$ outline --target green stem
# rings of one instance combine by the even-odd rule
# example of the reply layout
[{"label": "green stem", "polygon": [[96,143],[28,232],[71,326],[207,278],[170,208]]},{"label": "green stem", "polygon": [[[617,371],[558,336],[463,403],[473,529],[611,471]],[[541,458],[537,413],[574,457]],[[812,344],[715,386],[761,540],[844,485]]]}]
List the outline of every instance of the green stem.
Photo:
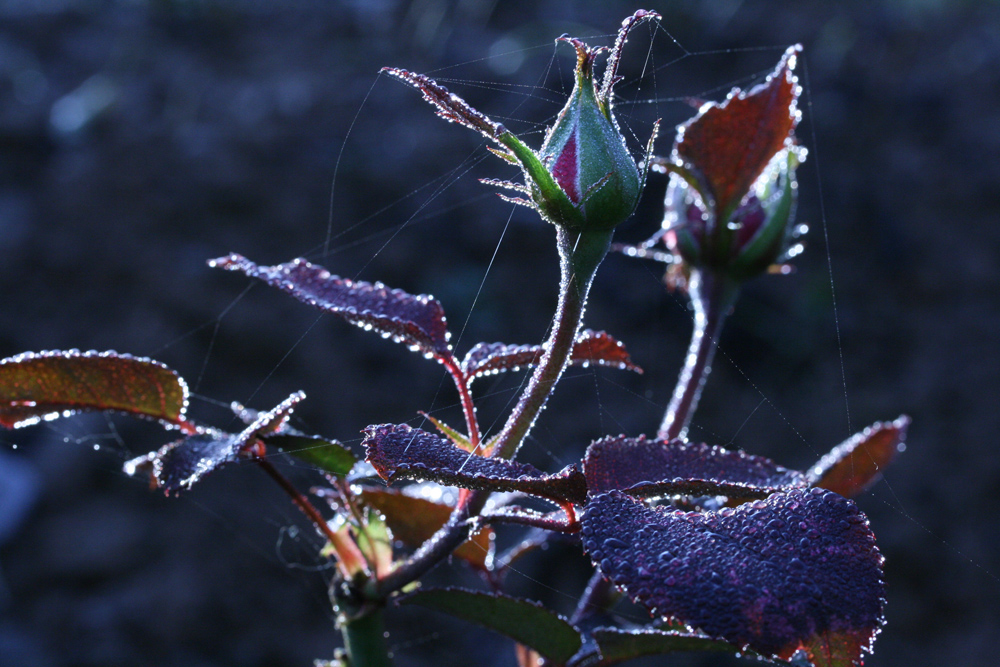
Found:
[{"label": "green stem", "polygon": [[595,569],[584,591],[570,620],[570,624],[577,625],[588,616],[603,611],[610,607],[614,600],[615,590],[609,580],[605,578],[599,570]]},{"label": "green stem", "polygon": [[529,432],[570,360],[570,354],[581,324],[590,287],[597,269],[609,249],[612,231],[590,232],[573,232],[557,226],[557,242],[560,258],[561,277],[559,298],[551,333],[544,345],[545,351],[526,388],[504,426],[494,446],[492,455],[506,459],[512,458]]},{"label": "green stem", "polygon": [[739,294],[739,283],[710,271],[695,268],[691,274],[688,291],[694,308],[694,328],[688,351],[673,394],[657,435],[662,439],[684,438],[699,401],[717,347],[718,337],[724,322]]},{"label": "green stem", "polygon": [[[557,226],[557,246],[559,251],[561,272],[560,295],[552,332],[546,344],[546,350],[525,391],[504,427],[493,450],[493,455],[508,458],[512,457],[530,429],[566,365],[581,322],[589,289],[594,275],[610,246],[612,232],[569,232]],[[447,523],[405,562],[377,583],[374,595],[385,597],[419,578],[447,557],[468,538],[470,527],[469,519],[480,514],[490,494],[486,491],[472,491],[453,511]]]},{"label": "green stem", "polygon": [[340,626],[350,667],[392,667],[392,660],[386,638],[382,606],[367,606],[355,616],[342,616]]}]

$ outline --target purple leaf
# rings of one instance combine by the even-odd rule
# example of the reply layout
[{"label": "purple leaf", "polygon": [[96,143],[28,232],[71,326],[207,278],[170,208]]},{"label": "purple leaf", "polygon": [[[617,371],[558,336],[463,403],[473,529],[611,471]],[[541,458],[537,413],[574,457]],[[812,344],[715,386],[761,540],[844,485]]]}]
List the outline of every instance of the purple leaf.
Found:
[{"label": "purple leaf", "polygon": [[883,470],[902,449],[911,419],[904,415],[892,422],[878,422],[840,444],[827,454],[808,471],[808,478],[812,485],[832,490],[846,497],[853,497],[871,486],[881,478]]},{"label": "purple leaf", "polygon": [[808,482],[803,474],[783,467],[766,458],[703,444],[688,443],[680,440],[648,440],[643,436],[633,438],[619,437],[606,437],[591,444],[584,460],[584,472],[590,494],[595,495],[616,489],[637,497],[676,495],[723,495],[739,499],[762,498],[780,490],[807,486]]},{"label": "purple leaf", "polygon": [[581,519],[583,547],[605,576],[655,615],[683,622],[709,635],[768,656],[787,659],[802,648],[815,665],[844,667],[860,664],[862,652],[868,650],[883,621],[882,559],[866,519],[853,502],[823,489],[795,489],[737,507],[702,513],[650,508],[616,490],[591,499]]},{"label": "purple leaf", "polygon": [[[479,343],[469,351],[461,364],[469,383],[477,377],[536,366],[539,362],[545,350],[541,345],[509,345],[501,343]],[[618,368],[642,373],[642,369],[633,363],[623,344],[605,332],[597,332],[585,330],[579,334],[571,352],[571,364],[586,366],[591,364]]]},{"label": "purple leaf", "polygon": [[134,475],[141,471],[149,473],[153,482],[167,494],[189,488],[207,474],[225,464],[235,461],[265,436],[277,432],[287,420],[295,407],[306,395],[302,392],[297,392],[270,411],[257,413],[255,421],[240,433],[235,435],[207,429],[202,432],[168,444],[156,451],[126,462],[123,468],[127,474]]},{"label": "purple leaf", "polygon": [[173,425],[193,429],[184,419],[189,391],[185,383],[175,372],[158,362],[111,351],[104,352],[70,350],[26,353],[0,361],[0,427],[17,428],[78,411],[116,411],[160,420]]},{"label": "purple leaf", "polygon": [[387,482],[400,478],[434,481],[449,486],[497,491],[518,491],[556,500],[582,504],[586,497],[586,485],[583,476],[575,466],[570,466],[555,474],[549,475],[528,464],[479,456],[466,452],[447,440],[422,430],[403,425],[382,424],[366,427],[363,444],[366,448],[368,461]]},{"label": "purple leaf", "polygon": [[300,301],[341,317],[354,325],[377,332],[407,345],[412,349],[441,360],[452,358],[446,319],[441,304],[429,295],[412,295],[398,289],[390,289],[380,283],[370,283],[346,279],[335,276],[325,269],[300,258],[288,263],[270,267],[260,266],[237,254],[211,260],[209,265],[232,271],[238,271],[261,280],[290,294]]}]

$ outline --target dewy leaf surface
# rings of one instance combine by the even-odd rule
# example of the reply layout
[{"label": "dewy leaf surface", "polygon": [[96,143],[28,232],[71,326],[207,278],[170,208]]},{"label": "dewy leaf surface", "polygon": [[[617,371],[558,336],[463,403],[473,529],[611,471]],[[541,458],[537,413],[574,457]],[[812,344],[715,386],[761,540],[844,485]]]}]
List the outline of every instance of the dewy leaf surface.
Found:
[{"label": "dewy leaf surface", "polygon": [[[478,377],[513,370],[519,370],[532,367],[538,364],[544,352],[544,347],[540,345],[509,345],[501,343],[479,343],[468,352],[462,363],[462,367],[469,382]],[[575,365],[594,365],[607,366],[641,373],[642,369],[633,363],[623,343],[603,331],[584,330],[578,337],[571,351],[571,363]]]},{"label": "dewy leaf surface", "polygon": [[0,361],[0,425],[10,428],[16,428],[77,411],[116,411],[160,420],[174,425],[183,425],[188,396],[187,385],[177,374],[159,362],[110,351],[105,352],[69,350],[23,354]]},{"label": "dewy leaf surface", "polygon": [[444,612],[475,623],[509,637],[534,650],[555,665],[563,665],[581,648],[582,640],[578,631],[566,620],[538,603],[495,593],[487,593],[455,588],[423,590],[400,598],[399,605],[413,604]]},{"label": "dewy leaf surface", "polygon": [[302,302],[338,316],[357,326],[376,331],[401,343],[439,359],[449,359],[453,356],[448,341],[450,337],[443,308],[437,300],[427,295],[412,295],[398,289],[391,289],[380,283],[370,283],[337,277],[324,268],[300,258],[288,263],[274,266],[260,266],[236,253],[210,261],[210,265],[232,271],[238,271],[283,290]]},{"label": "dewy leaf surface", "polygon": [[655,615],[681,621],[709,635],[767,656],[788,659],[801,647],[816,666],[835,667],[859,666],[863,650],[868,650],[883,621],[882,559],[866,519],[854,503],[835,493],[820,489],[796,489],[718,512],[690,513],[646,506],[617,490],[592,498],[581,519],[583,547],[605,575]]},{"label": "dewy leaf surface", "polygon": [[287,420],[297,403],[304,399],[304,392],[296,392],[270,411],[257,413],[256,420],[240,433],[235,435],[213,430],[208,430],[168,444],[151,453],[125,462],[124,469],[127,474],[134,475],[141,471],[149,473],[157,485],[168,495],[190,487],[204,476],[223,465],[237,460],[240,454],[247,450],[260,439],[278,430]]},{"label": "dewy leaf surface", "polygon": [[367,460],[385,480],[390,482],[397,477],[433,481],[449,486],[497,491],[519,491],[557,500],[567,500],[581,505],[586,497],[586,484],[582,474],[573,465],[558,473],[549,475],[528,464],[473,455],[455,446],[452,442],[422,430],[403,425],[382,424],[366,427],[363,444],[366,448]]},{"label": "dewy leaf surface", "polygon": [[813,485],[834,491],[846,497],[855,496],[871,486],[881,478],[883,469],[892,461],[902,448],[911,419],[904,415],[892,422],[878,422],[850,438],[823,457],[808,472],[808,478]]},{"label": "dewy leaf surface", "polygon": [[[360,493],[365,504],[380,511],[385,517],[386,522],[396,539],[413,548],[418,548],[445,524],[454,508],[449,505],[390,489],[377,489],[367,488]],[[486,527],[478,532],[456,550],[454,554],[480,569],[487,570],[493,551],[492,528]]]},{"label": "dewy leaf surface", "polygon": [[706,180],[716,201],[716,211],[721,215],[734,209],[776,153],[784,147],[798,121],[797,100],[800,90],[793,70],[802,47],[794,46],[788,49],[766,82],[746,92],[734,89],[723,103],[707,103],[696,116],[680,126],[674,156],[689,167],[693,166]]},{"label": "dewy leaf surface", "polygon": [[637,497],[673,495],[723,495],[741,499],[765,497],[779,490],[807,486],[804,474],[780,466],[767,458],[707,445],[676,440],[649,440],[642,436],[635,438],[619,436],[603,438],[589,445],[584,462],[584,471],[590,494],[595,495],[616,489]]}]

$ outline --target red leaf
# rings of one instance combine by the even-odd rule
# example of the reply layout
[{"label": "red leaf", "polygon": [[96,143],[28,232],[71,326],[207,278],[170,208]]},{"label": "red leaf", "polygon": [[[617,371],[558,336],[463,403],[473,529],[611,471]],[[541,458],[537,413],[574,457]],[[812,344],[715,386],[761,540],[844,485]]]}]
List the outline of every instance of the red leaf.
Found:
[{"label": "red leaf", "polygon": [[380,283],[370,283],[345,279],[333,275],[325,269],[300,258],[288,263],[270,267],[260,266],[237,254],[211,260],[210,265],[232,271],[237,271],[261,280],[290,294],[300,301],[341,317],[354,325],[379,332],[383,335],[440,360],[450,359],[452,355],[443,307],[437,300],[427,295],[412,295],[398,289],[391,289]]},{"label": "red leaf", "polygon": [[878,422],[840,444],[823,457],[808,472],[808,478],[812,485],[828,489],[847,497],[853,497],[871,486],[881,478],[882,471],[902,449],[911,419],[904,415],[892,422]]},{"label": "red leaf", "polygon": [[549,475],[528,464],[474,455],[459,448],[449,441],[430,433],[404,425],[384,424],[366,427],[363,444],[366,448],[368,461],[383,479],[390,482],[397,477],[433,481],[449,486],[497,491],[519,491],[559,501],[566,500],[582,505],[586,497],[586,486],[583,476],[575,466],[570,466],[555,474]]},{"label": "red leaf", "polygon": [[17,428],[79,411],[115,411],[156,419],[174,425],[188,427],[184,417],[188,396],[187,384],[175,372],[158,362],[111,351],[103,352],[70,350],[23,354],[0,361],[0,425],[10,428]]},{"label": "red leaf", "polygon": [[156,451],[126,462],[123,468],[127,474],[134,475],[141,471],[149,473],[157,486],[162,488],[166,494],[189,488],[205,475],[226,464],[237,460],[241,454],[257,443],[258,439],[278,431],[290,416],[296,404],[305,398],[304,392],[296,392],[270,411],[257,413],[255,421],[240,433],[235,435],[213,430],[205,430],[195,435],[167,444]]},{"label": "red leaf", "polygon": [[[445,524],[453,509],[450,505],[396,490],[366,488],[361,493],[362,500],[367,506],[375,508],[384,515],[386,523],[395,538],[412,548],[417,548],[433,536],[435,532]],[[493,530],[485,526],[453,553],[481,570],[486,570],[493,554]]]},{"label": "red leaf", "polygon": [[712,446],[681,441],[648,440],[643,436],[632,438],[619,436],[603,438],[591,444],[584,460],[584,471],[590,495],[596,495],[611,490],[620,490],[636,497],[675,495],[723,495],[739,499],[762,498],[780,490],[808,486],[803,473],[787,469],[766,458]]},{"label": "red leaf", "polygon": [[815,665],[844,667],[860,664],[862,652],[868,650],[883,621],[882,559],[866,519],[854,503],[832,492],[819,489],[798,489],[773,494],[769,498],[714,512],[685,512],[649,507],[617,490],[592,498],[581,518],[583,547],[605,575],[655,615],[676,620],[745,649],[787,660],[799,649],[805,650]]},{"label": "red leaf", "polygon": [[[544,351],[542,345],[508,345],[501,343],[479,343],[469,351],[461,365],[469,382],[478,377],[494,374],[511,370],[515,371],[535,366],[539,363]],[[642,373],[642,369],[633,363],[623,343],[603,331],[597,332],[585,330],[579,334],[571,352],[571,364],[585,366],[592,364],[613,367]]]},{"label": "red leaf", "polygon": [[797,100],[800,90],[793,70],[802,47],[796,45],[788,49],[766,81],[747,92],[735,88],[724,102],[706,104],[695,117],[680,126],[674,155],[688,167],[693,167],[705,178],[714,198],[717,217],[732,212],[776,153],[785,147],[798,121]]}]

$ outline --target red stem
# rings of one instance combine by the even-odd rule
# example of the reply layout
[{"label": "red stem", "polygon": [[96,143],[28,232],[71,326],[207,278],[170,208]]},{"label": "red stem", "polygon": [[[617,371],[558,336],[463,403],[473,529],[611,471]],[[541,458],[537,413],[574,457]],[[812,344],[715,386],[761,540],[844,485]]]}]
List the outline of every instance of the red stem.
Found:
[{"label": "red stem", "polygon": [[694,310],[694,328],[686,357],[670,402],[663,418],[657,437],[663,439],[685,438],[710,370],[722,326],[739,293],[739,285],[724,276],[719,276],[710,271],[697,269],[692,271],[689,283],[689,293]]},{"label": "red stem", "polygon": [[327,522],[311,502],[297,490],[291,482],[267,460],[254,454],[251,459],[260,466],[290,497],[295,504],[324,536],[330,541],[336,551],[339,558],[338,564],[346,576],[350,578],[364,567],[366,561],[357,546],[347,541],[331,529]]},{"label": "red stem", "polygon": [[475,406],[472,397],[468,379],[464,371],[457,363],[454,357],[441,358],[441,361],[451,376],[459,393],[462,407],[465,418],[470,441],[474,452],[478,449],[481,438]]}]

